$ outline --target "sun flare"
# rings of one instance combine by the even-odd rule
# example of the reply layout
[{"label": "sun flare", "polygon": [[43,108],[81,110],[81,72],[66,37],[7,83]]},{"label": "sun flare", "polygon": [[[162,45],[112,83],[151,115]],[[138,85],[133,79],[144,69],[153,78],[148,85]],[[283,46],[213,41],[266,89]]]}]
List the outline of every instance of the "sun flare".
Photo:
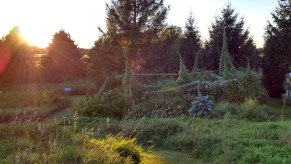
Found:
[{"label": "sun flare", "polygon": [[33,32],[35,31],[28,31],[22,30],[21,32],[23,33],[21,34],[23,39],[27,42],[30,44],[28,45],[35,46],[42,48],[49,46],[48,45],[48,41],[44,40],[43,36],[42,35],[38,35]]}]

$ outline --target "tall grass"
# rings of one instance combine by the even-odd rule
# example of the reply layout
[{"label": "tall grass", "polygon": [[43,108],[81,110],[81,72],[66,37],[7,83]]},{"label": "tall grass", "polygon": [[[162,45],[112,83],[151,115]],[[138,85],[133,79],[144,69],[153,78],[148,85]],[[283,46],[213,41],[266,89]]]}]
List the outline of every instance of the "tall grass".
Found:
[{"label": "tall grass", "polygon": [[[130,137],[136,137],[138,142],[146,146],[153,146],[164,149],[171,150],[178,150],[190,154],[195,158],[203,159],[204,162],[217,163],[276,163],[288,163],[291,159],[290,142],[291,134],[290,129],[291,125],[291,121],[279,122],[254,122],[254,120],[250,120],[231,117],[228,113],[221,118],[146,118],[142,120],[125,120],[121,121],[115,120],[111,120],[108,127],[105,119],[101,118],[88,119],[79,119],[78,125],[92,130],[96,135],[100,136],[108,134],[121,134]],[[275,150],[272,157],[270,149]]]},{"label": "tall grass", "polygon": [[1,145],[0,152],[0,163],[97,163],[133,163],[131,162],[138,163],[142,152],[142,148],[136,144],[134,139],[127,139],[120,136],[116,137],[110,136],[104,139],[100,138],[91,138],[85,130],[83,133],[75,133],[71,127],[60,127],[55,122],[43,124],[45,123],[28,122],[24,123],[15,122],[10,124],[0,124],[0,141]]}]

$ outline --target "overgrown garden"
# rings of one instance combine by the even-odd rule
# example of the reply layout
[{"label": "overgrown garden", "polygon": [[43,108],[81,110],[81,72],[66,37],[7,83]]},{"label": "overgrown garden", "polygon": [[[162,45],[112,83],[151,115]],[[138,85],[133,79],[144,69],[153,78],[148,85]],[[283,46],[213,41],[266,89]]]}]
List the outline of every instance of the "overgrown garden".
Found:
[{"label": "overgrown garden", "polygon": [[[216,17],[209,30],[210,40],[202,42],[194,17],[191,13],[185,24],[185,30],[175,26],[167,25],[165,21],[169,7],[164,5],[164,0],[125,1],[113,0],[106,5],[107,19],[107,31],[99,29],[102,35],[90,50],[79,49],[67,32],[61,30],[55,34],[44,58],[38,63],[28,57],[31,51],[25,42],[20,42],[17,28],[1,39],[0,47],[11,60],[5,69],[0,69],[0,150],[0,163],[167,163],[176,162],[152,156],[166,150],[176,154],[180,153],[190,158],[188,163],[291,163],[291,117],[290,106],[269,98],[277,94],[274,88],[282,89],[283,83],[281,77],[273,81],[268,80],[287,73],[286,67],[291,65],[287,59],[290,51],[286,45],[291,43],[290,39],[285,42],[277,41],[289,36],[290,28],[284,25],[290,23],[290,1],[279,1],[279,6],[272,14],[277,25],[269,24],[266,30],[266,42],[263,56],[260,56],[248,31],[244,29],[244,18],[240,19],[231,4],[227,4],[221,11],[221,15]],[[275,45],[281,43],[285,50],[277,50]],[[37,71],[32,74],[25,72],[32,68]],[[272,62],[273,58],[281,64],[275,66]],[[19,61],[25,61],[20,69]],[[178,158],[179,163],[187,160]],[[285,83],[285,89],[290,88]],[[272,53],[276,51],[276,58]]]}]

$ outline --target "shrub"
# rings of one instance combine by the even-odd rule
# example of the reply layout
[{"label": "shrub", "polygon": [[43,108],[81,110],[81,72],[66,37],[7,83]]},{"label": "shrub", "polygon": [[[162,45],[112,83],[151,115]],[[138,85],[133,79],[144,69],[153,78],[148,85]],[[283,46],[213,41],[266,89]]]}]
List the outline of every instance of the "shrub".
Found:
[{"label": "shrub", "polygon": [[133,116],[138,117],[142,117],[146,116],[153,117],[175,117],[187,115],[187,110],[190,106],[189,105],[193,97],[187,94],[182,94],[178,91],[168,91],[164,93],[154,93],[150,95],[145,95],[147,96],[144,100],[133,105]]},{"label": "shrub", "polygon": [[271,108],[266,105],[262,105],[255,99],[246,99],[244,103],[240,104],[225,102],[221,102],[216,105],[214,111],[214,116],[219,117],[224,116],[228,114],[235,117],[236,118],[243,118],[252,121],[265,121],[274,120],[274,118],[271,113]]},{"label": "shrub", "polygon": [[[134,164],[140,163],[141,159],[141,155],[143,151],[141,147],[142,146],[137,145],[135,139],[126,139],[120,136],[115,136],[115,137],[108,135],[105,139],[101,140],[91,139],[87,141],[85,141],[86,147],[86,149],[92,150],[92,148],[103,148],[103,153],[108,154],[112,156],[114,156],[114,154],[116,154],[120,157],[122,157],[125,161],[128,157]],[[91,156],[90,158],[94,157],[93,159],[95,160],[101,155],[97,155],[97,157]]]},{"label": "shrub", "polygon": [[42,90],[42,95],[41,95],[43,102],[44,105],[55,105],[62,108],[68,107],[70,104],[71,103],[67,96],[64,96],[60,94],[56,94],[58,93],[52,91],[44,90],[43,92]]},{"label": "shrub", "polygon": [[180,66],[179,71],[179,76],[176,81],[178,83],[182,83],[189,82],[190,80],[189,74],[187,69],[185,65],[184,64],[182,57],[180,55],[180,61],[179,68]]},{"label": "shrub", "polygon": [[241,106],[238,104],[231,103],[227,102],[221,102],[217,104],[216,104],[213,112],[214,114],[214,116],[224,116],[228,114],[232,115],[236,115],[238,116],[241,112]]},{"label": "shrub", "polygon": [[213,104],[212,100],[210,100],[209,96],[198,96],[200,97],[196,97],[194,101],[191,103],[192,105],[190,109],[188,110],[190,115],[191,116],[195,116],[199,117],[208,116],[211,114],[213,108]]},{"label": "shrub", "polygon": [[254,99],[261,100],[266,96],[266,91],[264,87],[263,87],[261,83],[261,79],[259,74],[253,70],[249,68],[240,71],[236,71],[236,72],[235,78],[237,79],[226,83],[223,88],[223,100],[226,101],[230,102],[241,103],[245,101],[245,99],[250,98]]},{"label": "shrub", "polygon": [[248,99],[242,104],[241,105],[242,112],[241,115],[242,117],[252,121],[266,121],[270,119],[270,115],[269,117],[268,113],[270,110],[270,108],[268,106],[264,105],[260,105],[256,99]]},{"label": "shrub", "polygon": [[109,117],[120,118],[124,117],[127,113],[129,108],[130,108],[130,98],[124,95],[122,89],[116,88],[118,89],[111,90],[101,95],[90,96],[85,100],[80,101],[75,107],[74,105],[74,110],[78,112],[80,115],[85,116],[90,116]]}]

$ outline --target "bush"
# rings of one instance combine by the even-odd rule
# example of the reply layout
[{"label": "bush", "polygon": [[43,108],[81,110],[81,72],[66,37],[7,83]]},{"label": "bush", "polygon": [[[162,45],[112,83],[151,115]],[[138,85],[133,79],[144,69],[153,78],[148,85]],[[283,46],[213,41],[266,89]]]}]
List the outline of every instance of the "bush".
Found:
[{"label": "bush", "polygon": [[268,113],[270,110],[270,108],[268,106],[264,105],[260,105],[257,100],[253,99],[248,99],[242,104],[241,105],[242,112],[241,115],[242,117],[252,121],[266,121],[270,119],[272,119],[271,118]]},{"label": "bush", "polygon": [[65,96],[58,94],[57,93],[52,91],[44,90],[43,92],[42,90],[42,95],[41,95],[43,102],[44,105],[55,105],[62,108],[68,107],[70,104],[71,103],[67,96]]},{"label": "bush", "polygon": [[255,99],[246,99],[244,103],[240,104],[225,102],[218,103],[215,107],[214,112],[214,116],[218,117],[222,117],[228,114],[236,118],[243,118],[252,121],[267,121],[274,120],[274,118],[271,113],[271,108],[266,105],[262,105]]},{"label": "bush", "polygon": [[190,109],[188,110],[191,117],[192,116],[199,117],[208,116],[210,115],[213,109],[213,104],[212,100],[210,100],[209,96],[198,96],[200,97],[196,97],[194,101],[191,103],[192,105]]},{"label": "bush", "polygon": [[123,94],[123,90],[118,88],[117,89],[111,90],[101,95],[97,95],[88,97],[86,98],[88,99],[80,101],[74,108],[75,111],[82,116],[90,116],[95,117],[93,116],[106,117],[123,118],[127,113],[130,107],[131,102],[129,97]]},{"label": "bush", "polygon": [[138,117],[142,117],[146,116],[151,117],[176,117],[188,115],[187,110],[191,106],[189,106],[192,99],[192,96],[191,96],[187,94],[182,94],[178,91],[168,91],[164,93],[154,93],[149,95],[145,95],[144,100],[137,103],[133,105],[133,112],[132,116]]},{"label": "bush", "polygon": [[265,96],[266,98],[267,93],[265,89],[262,85],[261,83],[261,79],[259,74],[253,70],[249,68],[240,71],[236,71],[236,72],[235,78],[237,79],[226,83],[223,88],[223,100],[229,102],[240,103],[244,102],[247,98],[257,99],[258,100],[262,100]]},{"label": "bush", "polygon": [[226,102],[221,102],[217,104],[216,104],[213,112],[214,114],[214,116],[218,117],[222,117],[228,114],[231,115],[236,115],[238,116],[241,112],[241,108],[239,104],[237,104]]}]

